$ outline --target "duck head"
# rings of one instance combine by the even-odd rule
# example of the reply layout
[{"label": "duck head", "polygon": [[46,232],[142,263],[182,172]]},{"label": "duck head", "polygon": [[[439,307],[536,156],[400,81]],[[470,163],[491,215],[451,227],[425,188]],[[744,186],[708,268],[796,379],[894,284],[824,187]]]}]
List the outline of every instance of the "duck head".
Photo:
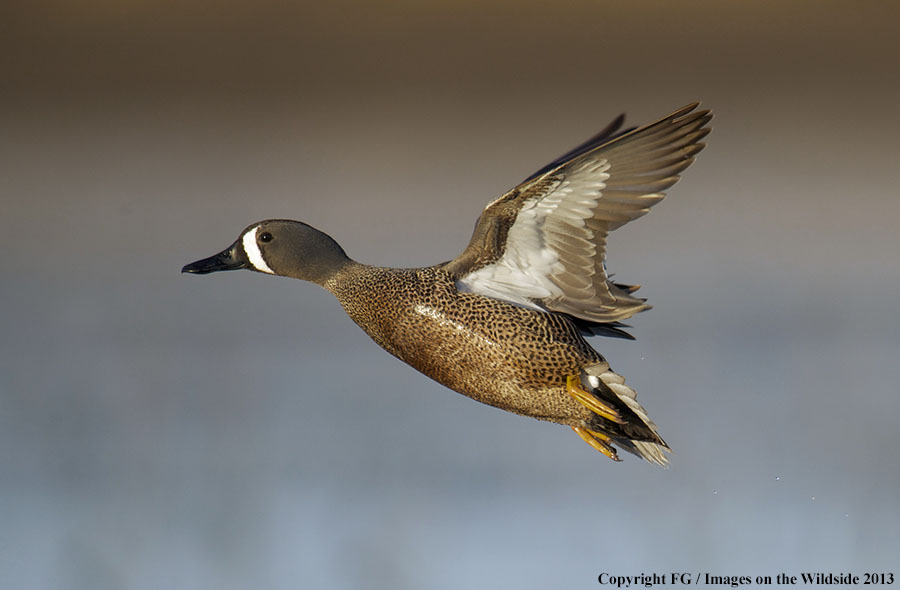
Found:
[{"label": "duck head", "polygon": [[322,285],[336,272],[351,261],[336,241],[326,234],[304,223],[290,220],[266,220],[248,226],[233,244],[218,254],[186,265],[182,269],[182,273],[205,274],[220,271],[243,269],[306,280]]}]

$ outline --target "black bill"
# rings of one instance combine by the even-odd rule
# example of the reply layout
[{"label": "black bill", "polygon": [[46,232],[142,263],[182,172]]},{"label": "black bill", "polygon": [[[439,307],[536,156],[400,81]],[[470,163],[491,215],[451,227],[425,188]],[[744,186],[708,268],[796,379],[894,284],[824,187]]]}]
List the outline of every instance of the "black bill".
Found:
[{"label": "black bill", "polygon": [[249,266],[240,246],[237,242],[227,249],[211,257],[207,258],[185,265],[182,269],[182,273],[201,274],[206,274],[214,272],[240,269],[249,267]]}]

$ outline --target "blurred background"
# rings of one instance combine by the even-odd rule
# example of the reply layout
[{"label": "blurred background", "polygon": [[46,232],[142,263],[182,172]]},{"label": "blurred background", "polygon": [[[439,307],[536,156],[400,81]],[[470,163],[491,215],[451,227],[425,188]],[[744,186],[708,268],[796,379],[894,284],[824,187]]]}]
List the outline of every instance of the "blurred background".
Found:
[{"label": "blurred background", "polygon": [[[900,374],[900,235],[896,174],[900,144],[900,22],[895,5],[882,2],[565,1],[279,2],[39,0],[5,3],[0,11],[0,250],[0,574],[7,588],[147,589],[170,588],[593,588],[599,574],[684,571],[753,576],[810,571],[895,572],[900,554]],[[313,285],[246,272],[180,276],[181,265],[224,249],[250,222],[273,217],[299,218],[332,234],[357,260],[378,265],[423,266],[449,260],[463,249],[482,206],[625,111],[632,124],[646,123],[696,99],[717,114],[708,147],[651,215],[611,236],[608,267],[623,282],[640,283],[655,309],[633,319],[635,342],[596,338],[592,343],[633,386],[674,451],[670,470],[659,469],[630,456],[615,465],[582,443],[569,429],[499,412],[444,389],[381,351],[346,316],[330,295]]]}]

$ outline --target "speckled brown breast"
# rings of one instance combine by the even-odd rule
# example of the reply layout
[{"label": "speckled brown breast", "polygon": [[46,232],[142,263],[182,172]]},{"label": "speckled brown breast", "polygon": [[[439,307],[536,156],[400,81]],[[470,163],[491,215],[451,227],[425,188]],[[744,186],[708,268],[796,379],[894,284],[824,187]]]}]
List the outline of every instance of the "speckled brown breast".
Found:
[{"label": "speckled brown breast", "polygon": [[562,316],[523,308],[475,294],[458,292],[451,275],[437,267],[414,269],[395,269],[353,265],[335,275],[326,285],[337,297],[349,316],[386,350],[439,383],[483,403],[516,413],[567,424],[578,424],[590,414],[565,391],[566,376],[577,375],[586,366],[603,361],[602,357],[587,344],[573,324]]}]

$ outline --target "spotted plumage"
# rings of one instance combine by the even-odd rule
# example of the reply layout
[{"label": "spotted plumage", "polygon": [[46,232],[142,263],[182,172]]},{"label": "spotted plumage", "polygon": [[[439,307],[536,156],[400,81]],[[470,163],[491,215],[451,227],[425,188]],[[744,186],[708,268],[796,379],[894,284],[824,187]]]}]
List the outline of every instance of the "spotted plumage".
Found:
[{"label": "spotted plumage", "polygon": [[270,220],[250,225],[233,245],[218,255],[185,266],[183,271],[197,274],[242,268],[316,282],[334,294],[349,316],[381,347],[439,383],[483,403],[515,413],[568,425],[593,447],[617,461],[615,445],[655,463],[665,464],[667,446],[631,388],[585,340],[586,335],[600,334],[629,337],[620,321],[650,307],[632,294],[637,287],[612,282],[605,269],[606,234],[649,211],[704,146],[700,141],[708,132],[709,113],[690,105],[650,125],[620,133],[621,117],[603,131],[486,206],[467,248],[457,259],[431,268],[405,269],[374,267],[354,262],[331,237],[303,223],[289,220]]},{"label": "spotted plumage", "polygon": [[[577,374],[583,367],[603,360],[580,335],[574,324],[561,316],[543,313],[471,293],[461,293],[456,289],[452,275],[438,267],[402,270],[353,265],[325,282],[325,287],[334,293],[348,314],[377,343],[392,354],[433,379],[478,401],[516,413],[574,425],[587,416],[587,412],[568,395],[558,375]],[[532,393],[523,397],[523,390]]]}]

